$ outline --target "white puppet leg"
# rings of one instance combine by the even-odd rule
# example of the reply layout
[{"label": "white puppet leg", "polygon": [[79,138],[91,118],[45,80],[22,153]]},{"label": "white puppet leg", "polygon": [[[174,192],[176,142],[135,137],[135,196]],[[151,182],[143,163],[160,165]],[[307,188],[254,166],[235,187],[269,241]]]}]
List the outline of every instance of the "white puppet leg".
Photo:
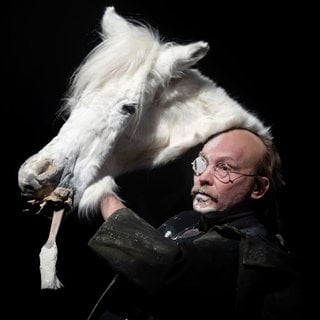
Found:
[{"label": "white puppet leg", "polygon": [[41,286],[41,289],[57,289],[63,286],[59,280],[56,274],[56,265],[58,253],[56,242],[56,238],[58,231],[62,218],[64,211],[64,209],[58,211],[54,211],[51,224],[49,236],[47,241],[42,248],[39,255],[40,259]]}]

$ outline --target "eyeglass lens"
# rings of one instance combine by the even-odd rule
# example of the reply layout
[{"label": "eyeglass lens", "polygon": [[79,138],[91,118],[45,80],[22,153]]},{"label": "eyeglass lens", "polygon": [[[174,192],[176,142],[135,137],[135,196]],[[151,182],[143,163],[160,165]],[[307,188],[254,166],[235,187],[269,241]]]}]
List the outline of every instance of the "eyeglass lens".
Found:
[{"label": "eyeglass lens", "polygon": [[192,166],[193,170],[197,176],[203,173],[206,169],[208,165],[208,163],[204,157],[199,156],[192,162]]}]

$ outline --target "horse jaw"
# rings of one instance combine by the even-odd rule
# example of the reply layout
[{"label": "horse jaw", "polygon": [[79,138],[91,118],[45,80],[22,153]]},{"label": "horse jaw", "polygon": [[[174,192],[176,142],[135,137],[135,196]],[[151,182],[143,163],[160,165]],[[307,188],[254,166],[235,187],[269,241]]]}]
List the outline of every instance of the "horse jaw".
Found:
[{"label": "horse jaw", "polygon": [[118,187],[113,177],[111,176],[106,176],[98,181],[90,185],[85,190],[80,200],[79,205],[79,213],[83,216],[90,216],[91,212],[95,212],[100,209],[98,206],[102,198],[108,194],[112,194],[120,198],[117,194],[118,190]]}]

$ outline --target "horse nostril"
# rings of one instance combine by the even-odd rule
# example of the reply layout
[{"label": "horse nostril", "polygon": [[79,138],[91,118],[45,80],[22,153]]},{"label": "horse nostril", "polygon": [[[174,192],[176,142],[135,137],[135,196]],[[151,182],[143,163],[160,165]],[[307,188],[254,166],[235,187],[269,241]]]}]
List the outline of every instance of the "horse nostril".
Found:
[{"label": "horse nostril", "polygon": [[54,170],[54,168],[52,164],[52,161],[46,161],[41,164],[40,164],[36,170],[38,175],[47,174],[52,171]]},{"label": "horse nostril", "polygon": [[18,177],[18,183],[20,188],[22,192],[25,196],[40,197],[45,194],[52,191],[52,190],[56,184],[56,180],[59,179],[59,175],[54,164],[53,160],[49,159],[39,160],[39,156],[33,156],[28,159],[24,163],[19,170]]}]

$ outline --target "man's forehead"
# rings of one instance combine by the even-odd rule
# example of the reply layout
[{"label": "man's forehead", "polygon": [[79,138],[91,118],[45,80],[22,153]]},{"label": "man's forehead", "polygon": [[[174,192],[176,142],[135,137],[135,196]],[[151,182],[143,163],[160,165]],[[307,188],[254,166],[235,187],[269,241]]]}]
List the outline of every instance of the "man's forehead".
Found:
[{"label": "man's forehead", "polygon": [[260,154],[259,150],[261,150],[258,145],[256,138],[253,134],[245,130],[232,130],[234,131],[225,132],[211,138],[203,147],[201,151],[202,154],[206,155],[207,158],[211,158],[214,157],[218,159],[231,159],[237,162],[249,161],[251,163],[250,158],[252,161],[256,161],[256,157]]}]

